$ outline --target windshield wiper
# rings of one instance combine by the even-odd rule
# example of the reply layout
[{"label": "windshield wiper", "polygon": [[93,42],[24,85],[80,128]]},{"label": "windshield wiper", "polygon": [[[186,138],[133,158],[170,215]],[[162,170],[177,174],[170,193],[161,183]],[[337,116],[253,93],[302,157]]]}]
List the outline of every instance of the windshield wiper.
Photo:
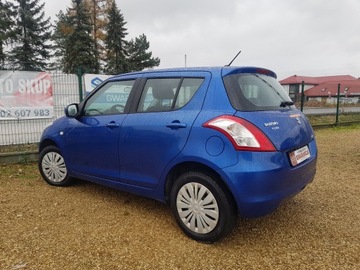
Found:
[{"label": "windshield wiper", "polygon": [[294,102],[290,101],[283,101],[280,103],[280,107],[284,107],[283,108],[287,106],[291,106],[294,105]]}]

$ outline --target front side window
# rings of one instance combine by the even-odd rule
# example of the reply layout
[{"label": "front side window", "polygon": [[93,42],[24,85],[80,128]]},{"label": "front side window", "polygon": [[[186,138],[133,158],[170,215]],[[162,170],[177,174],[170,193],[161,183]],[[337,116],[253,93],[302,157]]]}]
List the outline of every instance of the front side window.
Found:
[{"label": "front side window", "polygon": [[135,80],[128,80],[126,81],[115,81],[109,82],[104,85],[93,94],[87,101],[84,109],[83,114],[88,116],[103,115],[115,114],[119,114],[123,113],[128,99],[131,91],[133,87]]},{"label": "front side window", "polygon": [[235,74],[224,77],[224,82],[227,93],[234,108],[241,111],[277,110],[283,108],[283,103],[292,103],[292,101],[278,81],[273,77],[260,74]]},{"label": "front side window", "polygon": [[168,111],[180,108],[184,106],[188,103],[199,88],[204,80],[203,78],[158,78],[154,79],[148,79],[145,85],[139,104],[137,111],[140,112],[155,112]]}]

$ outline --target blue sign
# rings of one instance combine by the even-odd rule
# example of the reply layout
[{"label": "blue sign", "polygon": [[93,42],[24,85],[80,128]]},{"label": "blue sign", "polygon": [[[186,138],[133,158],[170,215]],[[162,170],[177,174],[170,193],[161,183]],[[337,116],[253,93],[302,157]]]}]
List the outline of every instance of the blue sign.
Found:
[{"label": "blue sign", "polygon": [[101,84],[103,81],[103,80],[98,77],[96,77],[92,79],[91,82],[91,86],[94,88]]}]

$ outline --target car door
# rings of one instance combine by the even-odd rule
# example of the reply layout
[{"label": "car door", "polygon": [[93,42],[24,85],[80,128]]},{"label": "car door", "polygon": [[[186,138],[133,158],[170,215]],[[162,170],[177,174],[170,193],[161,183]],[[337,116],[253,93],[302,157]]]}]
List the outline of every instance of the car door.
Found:
[{"label": "car door", "polygon": [[119,156],[118,152],[119,142],[119,136],[122,123],[126,115],[126,111],[129,106],[127,104],[134,87],[135,79],[129,79],[127,80],[109,81],[89,96],[85,102],[80,116],[75,119],[73,119],[66,133],[66,151],[68,160],[71,168],[74,173],[79,175],[110,180],[119,180]]},{"label": "car door", "polygon": [[166,165],[181,152],[187,140],[191,127],[201,108],[201,103],[192,102],[195,94],[200,89],[207,88],[208,82],[205,77],[189,78],[180,77],[166,78],[148,78],[144,86],[136,112],[129,114],[122,124],[119,149],[120,161],[121,181],[128,184],[150,188],[154,188],[158,182]]}]

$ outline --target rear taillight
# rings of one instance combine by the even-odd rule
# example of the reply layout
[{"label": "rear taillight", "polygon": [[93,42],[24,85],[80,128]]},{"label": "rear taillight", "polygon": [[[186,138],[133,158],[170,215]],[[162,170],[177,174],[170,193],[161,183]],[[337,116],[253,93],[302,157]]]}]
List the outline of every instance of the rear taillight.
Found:
[{"label": "rear taillight", "polygon": [[241,118],[236,117],[227,115],[223,115],[213,119],[203,124],[204,127],[211,128],[219,131],[229,138],[233,145],[236,150],[255,151],[276,151],[274,146],[267,136],[258,128],[249,122]]}]

